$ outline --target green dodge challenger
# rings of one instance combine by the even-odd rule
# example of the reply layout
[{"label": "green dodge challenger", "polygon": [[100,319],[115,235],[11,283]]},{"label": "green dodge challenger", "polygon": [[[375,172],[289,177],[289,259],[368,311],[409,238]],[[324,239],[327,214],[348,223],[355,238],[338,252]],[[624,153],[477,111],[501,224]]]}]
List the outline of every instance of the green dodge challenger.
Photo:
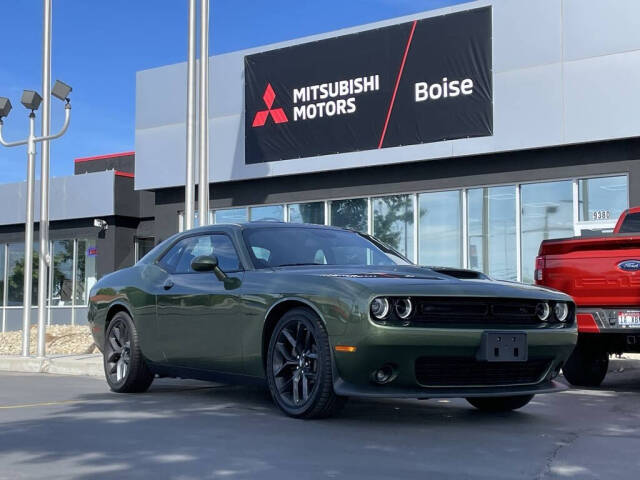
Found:
[{"label": "green dodge challenger", "polygon": [[535,394],[558,391],[565,388],[554,380],[576,344],[575,306],[570,297],[553,290],[493,280],[480,273],[467,270],[419,267],[397,252],[369,235],[332,227],[271,222],[207,226],[177,234],[158,245],[136,265],[103,277],[91,291],[89,321],[96,344],[103,350],[106,380],[115,392],[141,392],[147,390],[155,376],[266,384],[277,406],[290,416],[301,418],[326,417],[341,407],[348,396],[414,398],[464,397],[476,408],[493,411],[515,410],[527,404]]}]

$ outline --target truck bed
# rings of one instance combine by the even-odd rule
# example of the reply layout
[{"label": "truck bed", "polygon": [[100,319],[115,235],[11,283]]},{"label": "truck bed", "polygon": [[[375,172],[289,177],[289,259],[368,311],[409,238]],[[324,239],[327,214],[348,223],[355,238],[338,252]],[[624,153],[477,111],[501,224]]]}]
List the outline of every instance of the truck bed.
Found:
[{"label": "truck bed", "polygon": [[537,273],[536,283],[560,290],[572,296],[579,307],[595,306],[600,307],[640,307],[640,269],[635,269],[634,264],[627,264],[632,268],[625,270],[619,266],[627,261],[637,261],[640,268],[640,234],[633,235],[617,235],[602,237],[560,239],[544,241],[541,245],[536,267]]}]

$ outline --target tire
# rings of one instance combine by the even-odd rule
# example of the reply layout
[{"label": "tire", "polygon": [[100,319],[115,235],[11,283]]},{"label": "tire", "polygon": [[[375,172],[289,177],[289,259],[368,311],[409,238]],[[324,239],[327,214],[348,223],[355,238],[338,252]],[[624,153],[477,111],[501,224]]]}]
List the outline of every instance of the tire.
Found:
[{"label": "tire", "polygon": [[147,390],[155,377],[146,364],[141,352],[137,330],[130,316],[125,312],[118,312],[109,323],[106,333],[103,360],[105,376],[111,390],[118,393],[139,393]]},{"label": "tire", "polygon": [[308,419],[326,418],[334,414],[346,403],[346,398],[337,396],[333,389],[333,377],[331,353],[327,332],[322,322],[314,312],[306,308],[294,308],[283,315],[276,325],[270,339],[267,355],[266,372],[269,389],[274,403],[287,415],[295,418]]},{"label": "tire", "polygon": [[466,399],[470,404],[481,411],[492,412],[505,412],[515,410],[523,407],[529,403],[533,399],[534,395],[521,395],[519,396],[493,397],[471,397]]},{"label": "tire", "polygon": [[564,366],[563,371],[564,376],[568,382],[575,386],[590,387],[597,387],[601,385],[608,371],[609,359],[609,353],[587,348],[579,342]]}]

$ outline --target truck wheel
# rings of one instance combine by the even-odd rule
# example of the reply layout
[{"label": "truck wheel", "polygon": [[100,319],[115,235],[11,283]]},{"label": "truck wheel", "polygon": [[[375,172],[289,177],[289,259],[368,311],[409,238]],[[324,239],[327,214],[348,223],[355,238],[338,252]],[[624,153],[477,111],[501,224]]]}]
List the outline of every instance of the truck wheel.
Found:
[{"label": "truck wheel", "polygon": [[579,343],[567,361],[563,368],[563,373],[568,382],[575,386],[592,387],[596,387],[600,385],[604,379],[608,370],[609,358],[609,353],[586,348]]},{"label": "truck wheel", "polygon": [[533,399],[534,395],[521,395],[519,396],[493,397],[470,397],[466,399],[471,405],[482,411],[493,412],[505,412],[515,410],[523,407],[529,403]]}]

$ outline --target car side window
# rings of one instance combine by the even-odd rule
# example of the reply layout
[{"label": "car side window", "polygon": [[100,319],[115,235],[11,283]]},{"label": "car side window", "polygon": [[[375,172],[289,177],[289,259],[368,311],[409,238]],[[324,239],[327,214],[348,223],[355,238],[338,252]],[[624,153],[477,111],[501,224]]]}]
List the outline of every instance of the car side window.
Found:
[{"label": "car side window", "polygon": [[180,241],[170,249],[168,253],[161,259],[160,264],[168,271],[172,273],[195,273],[191,268],[191,263],[196,257],[204,255],[208,256],[215,255],[218,259],[220,269],[226,272],[230,272],[240,270],[240,262],[233,243],[229,237],[223,234],[212,234],[189,237]]}]

